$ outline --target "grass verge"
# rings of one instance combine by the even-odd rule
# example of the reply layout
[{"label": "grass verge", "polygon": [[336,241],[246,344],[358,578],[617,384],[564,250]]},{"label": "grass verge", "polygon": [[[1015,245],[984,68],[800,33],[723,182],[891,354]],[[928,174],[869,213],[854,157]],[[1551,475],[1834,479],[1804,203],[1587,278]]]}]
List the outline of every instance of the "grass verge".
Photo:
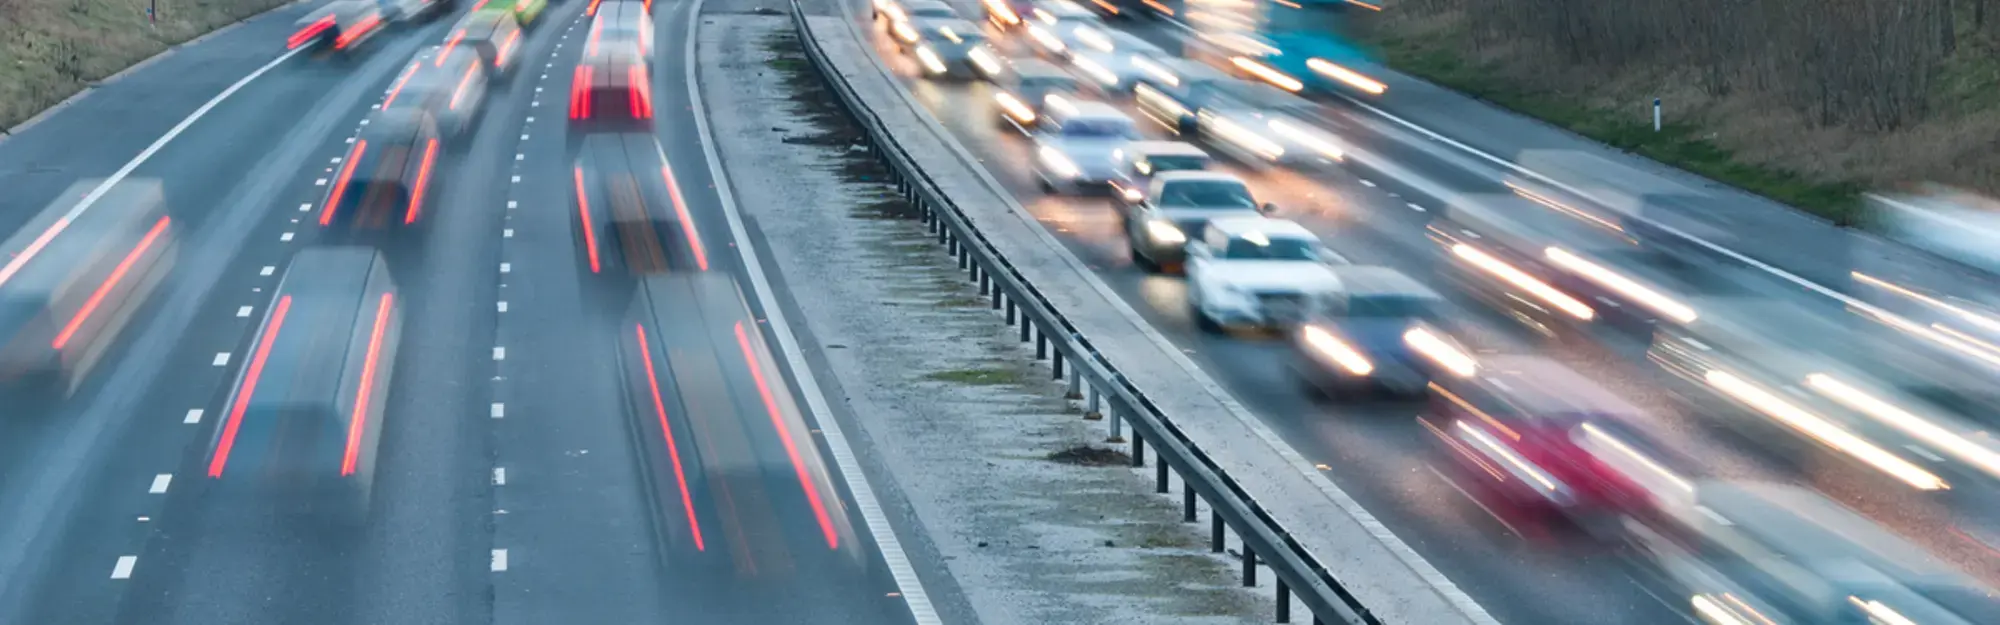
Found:
[{"label": "grass verge", "polygon": [[[0,0],[0,134],[102,79],[187,40],[283,4],[287,0]],[[158,21],[149,21],[147,11],[157,7]]]}]

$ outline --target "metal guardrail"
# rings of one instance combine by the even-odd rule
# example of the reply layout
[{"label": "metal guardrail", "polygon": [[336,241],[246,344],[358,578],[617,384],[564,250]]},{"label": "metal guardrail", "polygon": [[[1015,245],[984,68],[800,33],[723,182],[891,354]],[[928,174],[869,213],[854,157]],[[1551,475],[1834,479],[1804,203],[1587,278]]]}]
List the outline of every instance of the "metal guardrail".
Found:
[{"label": "metal guardrail", "polygon": [[1021,342],[1034,342],[1036,360],[1049,360],[1055,380],[1067,379],[1071,398],[1086,399],[1089,413],[1106,415],[1113,439],[1120,437],[1126,421],[1131,425],[1130,456],[1133,467],[1145,466],[1149,441],[1156,450],[1155,493],[1168,494],[1170,472],[1182,477],[1182,522],[1197,523],[1197,498],[1209,505],[1211,552],[1224,552],[1225,531],[1234,531],[1243,544],[1242,585],[1255,586],[1260,561],[1277,576],[1275,622],[1289,624],[1294,597],[1311,613],[1313,623],[1378,624],[1382,623],[1231,477],[1174,425],[1173,421],[1122,375],[1033,284],[1006,260],[898,142],[882,120],[862,104],[852,87],[831,67],[797,1],[790,0],[792,19],[811,63],[842,104],[846,113],[863,129],[875,155],[887,165],[901,194],[917,209],[921,219],[996,309],[1003,310],[1006,323],[1018,327]]}]

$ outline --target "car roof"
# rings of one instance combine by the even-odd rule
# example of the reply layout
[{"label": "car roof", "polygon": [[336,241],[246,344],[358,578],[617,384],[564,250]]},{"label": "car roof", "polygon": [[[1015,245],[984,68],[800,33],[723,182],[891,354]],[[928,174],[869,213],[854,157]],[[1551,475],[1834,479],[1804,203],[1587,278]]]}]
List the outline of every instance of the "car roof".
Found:
[{"label": "car roof", "polygon": [[1388,267],[1357,265],[1341,265],[1330,268],[1339,278],[1350,297],[1395,296],[1416,299],[1443,300],[1442,296],[1428,286],[1401,272]]},{"label": "car roof", "polygon": [[955,34],[963,36],[969,35],[981,39],[985,37],[978,24],[962,18],[931,18],[923,20],[919,23],[921,29],[940,33],[944,28],[951,28]]},{"label": "car roof", "polygon": [[606,45],[600,49],[600,53],[589,59],[587,65],[593,69],[592,78],[592,87],[603,86],[603,82],[610,81],[620,84],[627,80],[626,68],[636,65],[643,70],[646,66],[647,57],[632,45]]},{"label": "car roof", "polygon": [[612,0],[599,5],[596,15],[597,19],[637,19],[645,14],[645,7],[643,3],[636,1]]},{"label": "car roof", "polygon": [[1036,8],[1046,12],[1059,19],[1089,19],[1094,20],[1098,18],[1097,14],[1079,4],[1066,0],[1050,0],[1036,3]]},{"label": "car roof", "polygon": [[1208,223],[1209,227],[1225,233],[1232,237],[1236,237],[1253,233],[1260,234],[1270,238],[1285,238],[1319,240],[1316,235],[1301,225],[1290,220],[1272,218],[1261,215],[1244,215],[1211,218]]},{"label": "car roof", "polygon": [[1199,147],[1183,141],[1170,141],[1148,140],[1127,143],[1124,148],[1128,152],[1149,157],[1164,156],[1186,156],[1211,157],[1208,153]]},{"label": "car roof", "polygon": [[1064,113],[1064,117],[1070,119],[1119,119],[1130,120],[1129,116],[1116,106],[1104,102],[1091,100],[1073,100],[1068,100],[1074,110]]},{"label": "car roof", "polygon": [[418,139],[429,120],[429,114],[420,108],[412,107],[394,107],[378,111],[372,116],[369,124],[362,132],[364,139],[405,143],[413,143]]},{"label": "car roof", "polygon": [[956,12],[949,3],[939,0],[909,0],[903,3],[903,8],[908,12],[912,12],[916,9],[931,9],[942,8]]},{"label": "car roof", "polygon": [[460,29],[468,39],[490,38],[495,31],[511,25],[518,29],[518,23],[512,10],[504,7],[490,6],[468,14],[460,24]]},{"label": "car roof", "polygon": [[1204,170],[1183,170],[1177,171],[1161,172],[1153,177],[1154,183],[1163,184],[1172,182],[1193,181],[1205,181],[1232,182],[1247,185],[1241,178],[1228,172]]},{"label": "car roof", "polygon": [[1039,58],[1030,57],[1014,58],[1009,61],[1012,68],[1012,73],[1025,78],[1050,78],[1059,77],[1075,81],[1075,77],[1059,66],[1055,64]]},{"label": "car roof", "polygon": [[1107,35],[1114,43],[1119,52],[1131,52],[1130,48],[1138,48],[1150,52],[1164,51],[1164,48],[1148,40],[1123,30],[1108,30]]}]

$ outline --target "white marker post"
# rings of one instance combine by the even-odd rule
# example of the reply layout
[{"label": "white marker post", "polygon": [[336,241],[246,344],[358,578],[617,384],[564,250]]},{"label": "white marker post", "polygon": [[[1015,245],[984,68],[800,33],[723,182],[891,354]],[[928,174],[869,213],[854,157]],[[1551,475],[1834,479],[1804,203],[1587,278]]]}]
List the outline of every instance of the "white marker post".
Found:
[{"label": "white marker post", "polygon": [[1656,133],[1660,132],[1662,128],[1661,98],[1656,97],[1653,101],[1653,128]]}]

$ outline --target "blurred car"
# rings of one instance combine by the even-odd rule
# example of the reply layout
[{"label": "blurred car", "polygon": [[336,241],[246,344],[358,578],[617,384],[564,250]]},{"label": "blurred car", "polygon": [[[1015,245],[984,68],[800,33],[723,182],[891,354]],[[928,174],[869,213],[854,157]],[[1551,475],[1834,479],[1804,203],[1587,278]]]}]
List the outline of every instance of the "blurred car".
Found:
[{"label": "blurred car", "polygon": [[1231,174],[1213,171],[1176,171],[1155,174],[1143,199],[1135,203],[1121,204],[1121,217],[1135,263],[1151,270],[1181,263],[1185,258],[1189,233],[1203,233],[1210,219],[1237,216],[1259,216],[1277,211],[1275,205],[1258,203],[1245,182]]},{"label": "blurred car", "polygon": [[423,56],[414,61],[384,99],[381,110],[394,112],[413,111],[427,115],[436,122],[438,132],[448,140],[461,143],[470,139],[470,131],[483,108],[488,89],[487,67],[476,52],[466,47],[442,49],[433,54],[435,61]]},{"label": "blurred car", "polygon": [[1061,59],[1067,59],[1073,48],[1085,45],[1079,37],[1102,37],[1110,31],[1097,14],[1069,0],[1050,0],[1045,2],[1038,2],[1025,20],[1025,30],[1030,48],[1040,55]]},{"label": "blurred car", "polygon": [[1152,177],[1160,173],[1172,171],[1196,171],[1208,169],[1213,162],[1212,157],[1198,147],[1184,142],[1174,141],[1136,141],[1127,144],[1112,154],[1118,167],[1111,182],[1115,202],[1132,203],[1143,200]]},{"label": "blurred car", "polygon": [[397,107],[380,111],[373,115],[343,159],[317,214],[317,223],[323,228],[346,235],[380,232],[416,225],[422,217],[427,193],[435,182],[433,172],[441,147],[437,124],[426,110],[416,107]]},{"label": "blurred car", "polygon": [[1418,420],[1442,447],[1464,489],[1494,513],[1519,519],[1568,524],[1605,539],[1619,536],[1626,518],[1645,518],[1688,496],[1689,480],[1677,469],[1687,462],[1658,443],[1651,415],[1586,377],[1554,361],[1536,356],[1492,356],[1478,359],[1470,374],[1434,379],[1429,385],[1430,399]]},{"label": "blurred car", "polygon": [[1087,49],[1076,49],[1069,57],[1070,66],[1081,76],[1088,79],[1082,82],[1093,92],[1105,98],[1121,97],[1130,93],[1134,85],[1147,74],[1145,68],[1146,57],[1126,52],[1103,52]]},{"label": "blurred car", "polygon": [[533,25],[547,7],[547,0],[489,0],[475,13],[490,11],[510,14],[519,25],[525,27]]},{"label": "blurred car", "polygon": [[[953,19],[923,22],[914,27],[918,33],[917,38],[910,46],[928,78],[970,78],[978,76],[985,71],[979,63],[983,62],[990,66],[997,63],[998,56],[988,44],[985,36],[978,25],[964,20]],[[908,27],[911,23],[898,23],[898,28]]]},{"label": "blurred car", "polygon": [[1305,320],[1310,310],[1327,306],[1344,291],[1342,282],[1331,266],[1340,258],[1323,245],[1318,237],[1295,222],[1256,215],[1215,217],[1208,221],[1201,237],[1186,243],[1185,270],[1190,311],[1198,327],[1207,332],[1239,327],[1286,329]]},{"label": "blurred car", "polygon": [[887,19],[890,24],[909,21],[922,22],[933,20],[957,20],[961,17],[950,5],[942,0],[874,0],[873,5],[873,18],[877,20]]},{"label": "blurred car", "polygon": [[251,502],[274,505],[297,501],[303,510],[354,522],[365,521],[370,505],[387,394],[391,384],[400,338],[403,305],[382,255],[365,247],[318,247],[299,251],[286,271],[253,340],[249,359],[231,386],[226,413],[211,442],[206,475],[223,493],[253,496]]},{"label": "blurred car", "polygon": [[581,264],[597,275],[614,276],[659,274],[678,269],[699,270],[703,262],[693,225],[677,201],[678,191],[667,175],[666,162],[655,139],[649,134],[599,134],[585,138],[572,170],[571,220]]},{"label": "blurred car", "polygon": [[1990,623],[2000,612],[2000,592],[1938,559],[1935,555],[1818,493],[1796,487],[1773,484],[1700,481],[1691,486],[1692,501],[1674,508],[1669,522],[1635,527],[1633,544],[1665,582],[1661,594],[1675,598],[1705,622],[1798,625],[1829,623],[1873,623],[1959,625]]},{"label": "blurred car", "polygon": [[1208,66],[1183,60],[1148,60],[1133,63],[1141,72],[1132,88],[1134,101],[1142,115],[1176,134],[1185,136],[1198,134],[1197,110],[1211,101],[1239,91],[1255,88],[1255,83],[1247,83]]},{"label": "blurred car", "polygon": [[470,13],[447,40],[446,47],[447,53],[440,55],[439,60],[447,57],[451,49],[461,47],[473,51],[484,66],[487,74],[496,79],[509,75],[515,64],[523,32],[512,11],[489,9]]},{"label": "blurred car", "polygon": [[316,52],[322,51],[345,52],[355,48],[381,30],[386,20],[382,7],[374,0],[335,0],[299,19],[287,42],[288,49],[306,48]]},{"label": "blurred car", "polygon": [[[1547,223],[1525,223],[1517,218],[1541,209],[1509,202],[1513,195],[1472,196],[1451,204],[1427,226],[1427,233],[1446,261],[1444,276],[1507,317],[1546,337],[1554,337],[1567,331],[1586,332],[1603,314],[1598,308],[1614,298],[1601,300],[1594,296],[1606,294],[1555,266],[1548,250],[1578,250],[1592,239],[1564,237],[1567,232]],[[1567,248],[1552,246],[1558,240]],[[1504,213],[1495,207],[1514,209]]]},{"label": "blurred car", "polygon": [[593,59],[610,51],[628,47],[636,49],[638,55],[649,60],[653,52],[654,34],[654,25],[643,4],[635,2],[614,2],[601,5],[594,18],[586,47],[586,57]]},{"label": "blurred car", "polygon": [[90,209],[69,218],[71,207],[101,184],[103,180],[80,180],[0,246],[8,261],[0,271],[0,382],[34,400],[60,399],[75,391],[164,279],[175,260],[177,245],[160,180],[127,178],[111,186]]},{"label": "blurred car", "polygon": [[1200,140],[1246,163],[1256,165],[1272,164],[1308,168],[1329,165],[1345,159],[1339,140],[1313,123],[1305,121],[1317,117],[1316,104],[1295,95],[1255,83],[1244,83],[1242,87],[1220,97],[1211,98],[1195,108],[1196,126]]},{"label": "blurred car", "polygon": [[607,53],[585,59],[575,70],[570,92],[569,123],[571,133],[578,135],[597,132],[650,132],[654,118],[653,102],[647,60],[634,50],[626,49]]},{"label": "blurred car", "polygon": [[1312,396],[1337,396],[1353,391],[1381,391],[1396,395],[1422,394],[1433,377],[1471,375],[1475,365],[1472,355],[1448,329],[1447,302],[1433,290],[1402,273],[1385,267],[1345,265],[1330,268],[1340,287],[1338,296],[1314,307],[1311,318],[1290,334],[1294,372]]},{"label": "blurred car", "polygon": [[1133,121],[1117,108],[1101,102],[1085,101],[1052,94],[1044,97],[1043,114],[1032,135],[1036,148],[1036,162],[1033,168],[1043,190],[1050,193],[1081,193],[1096,189],[1106,189],[1115,174],[1114,153],[1129,142],[1141,139]]},{"label": "blurred car", "polygon": [[1032,58],[1013,59],[1008,69],[992,78],[995,88],[995,98],[1002,121],[1026,134],[1038,125],[1041,117],[1045,113],[1047,100],[1053,95],[1060,101],[1074,101],[1078,80],[1072,75],[1049,62]]},{"label": "blurred car", "polygon": [[456,0],[378,0],[386,19],[399,22],[411,22],[434,19],[450,13],[457,5]]}]

